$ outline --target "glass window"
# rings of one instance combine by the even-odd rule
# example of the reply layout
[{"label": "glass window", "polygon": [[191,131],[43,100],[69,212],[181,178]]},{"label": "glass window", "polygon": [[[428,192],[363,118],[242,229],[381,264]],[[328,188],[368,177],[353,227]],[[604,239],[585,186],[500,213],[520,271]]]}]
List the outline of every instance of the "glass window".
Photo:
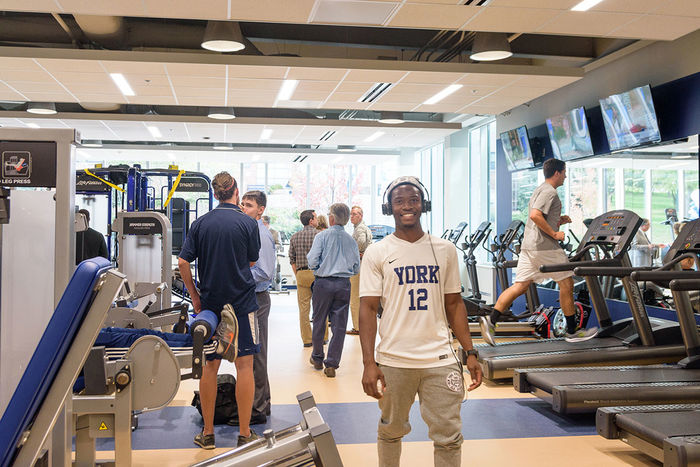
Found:
[{"label": "glass window", "polygon": [[496,122],[492,121],[488,126],[489,145],[488,158],[488,181],[489,191],[488,214],[488,219],[494,226],[496,222],[496,210],[497,190],[498,186],[497,182],[496,163],[496,151],[498,135],[496,131]]},{"label": "glass window", "polygon": [[641,169],[629,169],[625,168],[623,172],[624,184],[624,207],[638,214],[639,216],[644,217],[645,209],[645,171]]},{"label": "glass window", "polygon": [[654,243],[661,243],[668,244],[672,242],[672,238],[671,229],[662,224],[666,219],[665,210],[668,208],[677,209],[678,205],[679,186],[678,183],[678,171],[674,170],[651,170],[651,200],[650,237]]},{"label": "glass window", "polygon": [[[684,206],[682,215],[690,219],[695,219],[700,217],[700,192],[699,188],[700,184],[699,179],[699,174],[698,170],[686,170],[684,173],[684,185],[685,183],[684,191]],[[683,216],[679,215],[679,219]]]},{"label": "glass window", "polygon": [[599,201],[599,180],[597,168],[575,167],[569,167],[567,170],[567,175],[569,198],[568,209],[565,213],[571,217],[572,223],[567,227],[580,239],[586,229],[583,220],[589,218],[594,218],[600,214],[598,211]]},{"label": "glass window", "polygon": [[513,213],[512,218],[526,222],[528,215],[528,207],[530,198],[538,185],[538,170],[529,170],[527,171],[512,172],[512,188],[513,200],[512,211]]},{"label": "glass window", "polygon": [[615,178],[615,168],[605,168],[603,174],[604,172],[605,199],[605,208],[606,212],[609,211],[614,210],[616,206]]}]

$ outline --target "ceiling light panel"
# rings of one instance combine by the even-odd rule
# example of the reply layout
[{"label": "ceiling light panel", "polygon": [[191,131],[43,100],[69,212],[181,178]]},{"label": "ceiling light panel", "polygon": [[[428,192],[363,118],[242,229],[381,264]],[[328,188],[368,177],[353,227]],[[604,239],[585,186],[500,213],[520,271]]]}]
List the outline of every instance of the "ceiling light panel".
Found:
[{"label": "ceiling light panel", "polygon": [[122,73],[110,73],[110,77],[119,89],[122,94],[126,96],[133,96],[136,94]]},{"label": "ceiling light panel", "polygon": [[439,102],[446,97],[455,92],[464,86],[460,84],[454,84],[448,86],[431,97],[424,102],[423,104],[427,105],[431,105],[435,104]]},{"label": "ceiling light panel", "polygon": [[376,131],[362,141],[369,143],[373,142],[385,135],[385,132],[381,131]]},{"label": "ceiling light panel", "polygon": [[298,80],[285,80],[281,86],[279,92],[277,96],[277,100],[290,100],[299,82]]},{"label": "ceiling light panel", "polygon": [[453,5],[435,4],[403,4],[388,24],[393,27],[404,27],[431,28],[448,29],[452,30],[459,29],[464,23],[468,21],[482,9],[477,7],[452,4]]},{"label": "ceiling light panel", "polygon": [[162,136],[162,134],[159,128],[155,126],[148,126],[146,127],[149,133],[155,138],[161,138]]},{"label": "ceiling light panel", "polygon": [[313,23],[336,24],[358,24],[381,25],[388,19],[396,7],[396,3],[390,2],[343,1],[321,1],[311,21]]},{"label": "ceiling light panel", "polygon": [[261,140],[268,140],[271,138],[273,131],[272,129],[266,128],[262,130],[260,137]]},{"label": "ceiling light panel", "polygon": [[573,11],[586,11],[600,3],[601,3],[602,0],[583,0],[570,9]]}]

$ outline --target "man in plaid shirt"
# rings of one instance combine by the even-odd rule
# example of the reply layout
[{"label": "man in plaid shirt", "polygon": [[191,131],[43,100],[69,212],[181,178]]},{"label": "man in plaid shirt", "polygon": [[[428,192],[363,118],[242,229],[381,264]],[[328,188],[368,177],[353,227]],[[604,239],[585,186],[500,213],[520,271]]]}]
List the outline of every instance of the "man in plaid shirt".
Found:
[{"label": "man in plaid shirt", "polygon": [[318,231],[316,230],[317,222],[316,215],[314,210],[303,210],[300,215],[300,220],[303,226],[302,230],[296,233],[291,237],[288,254],[290,262],[296,278],[297,288],[297,297],[299,309],[300,327],[301,335],[304,347],[311,347],[312,343],[312,332],[310,322],[310,303],[312,294],[311,287],[314,281],[314,274],[309,268],[307,259],[307,255],[312,246],[314,238]]}]

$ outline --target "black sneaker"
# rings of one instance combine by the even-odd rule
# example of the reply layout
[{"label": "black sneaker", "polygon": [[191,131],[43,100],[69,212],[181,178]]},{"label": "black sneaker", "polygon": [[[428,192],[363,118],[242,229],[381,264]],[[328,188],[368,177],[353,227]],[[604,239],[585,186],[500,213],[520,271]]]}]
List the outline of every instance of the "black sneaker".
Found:
[{"label": "black sneaker", "polygon": [[193,440],[195,444],[204,449],[210,450],[215,448],[215,435],[213,434],[205,435],[201,432],[195,436]]},{"label": "black sneaker", "polygon": [[318,370],[322,370],[323,368],[323,363],[321,362],[317,362],[312,358],[314,357],[310,357],[310,362],[314,368],[314,369]]},{"label": "black sneaker", "polygon": [[237,447],[240,447],[244,445],[259,439],[260,438],[251,428],[250,433],[251,434],[247,437],[240,435],[238,436]]},{"label": "black sneaker", "polygon": [[231,362],[236,360],[238,349],[238,324],[233,307],[229,304],[225,304],[221,312],[221,319],[216,331],[216,337],[218,341],[216,352],[223,358]]}]

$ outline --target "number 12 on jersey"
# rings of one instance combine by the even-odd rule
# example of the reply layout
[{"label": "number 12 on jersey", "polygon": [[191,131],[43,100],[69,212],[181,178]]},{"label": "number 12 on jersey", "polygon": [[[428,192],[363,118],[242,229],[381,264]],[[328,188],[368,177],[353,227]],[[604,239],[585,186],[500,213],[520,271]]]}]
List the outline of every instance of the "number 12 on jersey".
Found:
[{"label": "number 12 on jersey", "polygon": [[410,289],[408,292],[410,298],[410,302],[409,311],[424,311],[428,309],[426,304],[428,297],[428,292],[426,288],[421,288],[416,290]]}]

